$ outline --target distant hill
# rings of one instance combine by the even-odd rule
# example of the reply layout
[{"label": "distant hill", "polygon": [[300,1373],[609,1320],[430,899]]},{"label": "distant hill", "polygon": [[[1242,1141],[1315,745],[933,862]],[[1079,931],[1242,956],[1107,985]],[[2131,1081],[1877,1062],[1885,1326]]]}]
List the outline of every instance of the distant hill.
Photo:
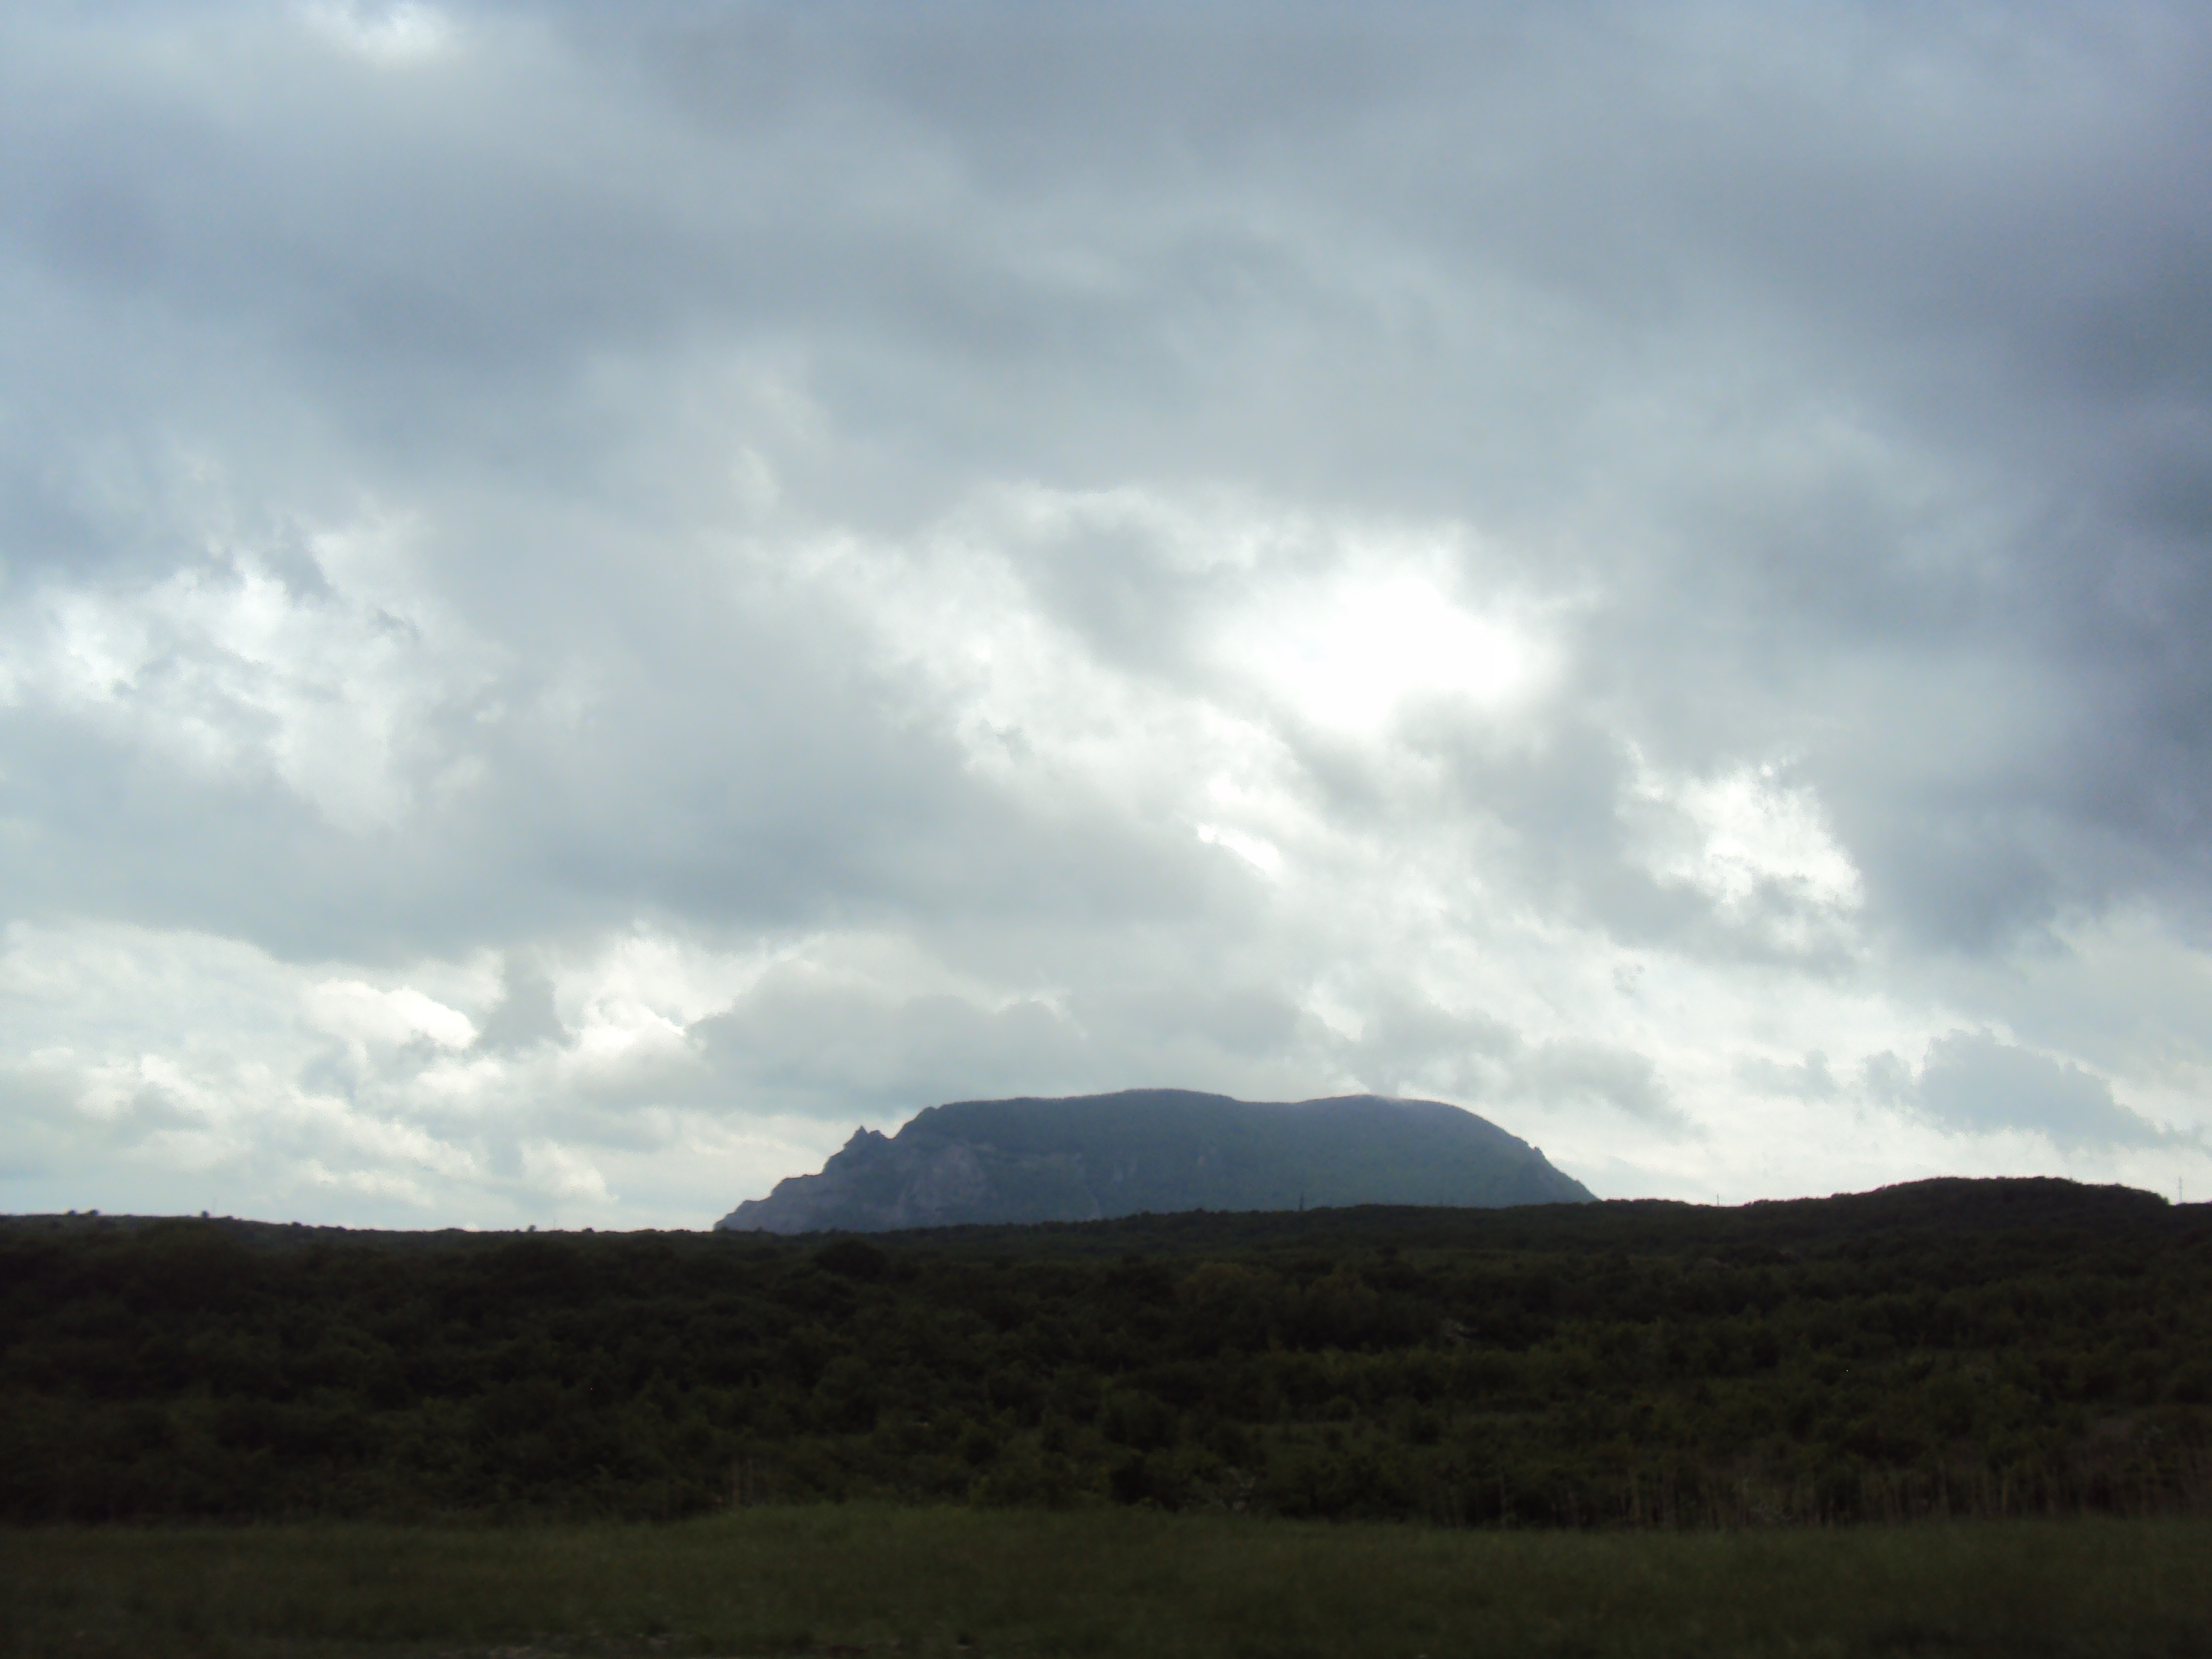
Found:
[{"label": "distant hill", "polygon": [[879,1231],[954,1224],[1090,1220],[1152,1212],[1265,1211],[1373,1204],[1485,1207],[1594,1200],[1588,1188],[1551,1166],[1539,1150],[1471,1112],[1443,1103],[1357,1096],[1287,1103],[1252,1103],[1180,1090],[1141,1090],[1097,1096],[953,1103],[925,1109],[892,1137],[860,1128],[818,1174],[784,1179],[767,1198],[744,1202],[717,1225],[726,1230],[794,1233],[821,1231]]}]

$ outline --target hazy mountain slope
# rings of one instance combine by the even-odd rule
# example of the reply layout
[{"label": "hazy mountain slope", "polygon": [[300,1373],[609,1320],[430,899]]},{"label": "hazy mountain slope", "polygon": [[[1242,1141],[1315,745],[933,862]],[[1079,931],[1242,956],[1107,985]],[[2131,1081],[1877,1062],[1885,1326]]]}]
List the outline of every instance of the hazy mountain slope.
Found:
[{"label": "hazy mountain slope", "polygon": [[927,1109],[893,1137],[862,1129],[815,1175],[787,1178],[767,1198],[742,1203],[720,1227],[785,1233],[825,1230],[870,1231],[976,1223],[1092,1219],[1151,1211],[1279,1210],[1373,1203],[1488,1206],[1592,1200],[1590,1192],[1550,1165],[1538,1150],[1472,1113],[1446,1103],[1359,1096],[1292,1103],[1250,1103],[1185,1091],[1152,1090],[1067,1098],[961,1102]]}]

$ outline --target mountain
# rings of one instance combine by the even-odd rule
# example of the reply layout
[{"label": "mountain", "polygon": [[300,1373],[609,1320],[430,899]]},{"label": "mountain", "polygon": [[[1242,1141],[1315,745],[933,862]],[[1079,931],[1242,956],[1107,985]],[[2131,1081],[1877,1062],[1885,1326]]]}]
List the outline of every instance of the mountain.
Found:
[{"label": "mountain", "polygon": [[891,1138],[861,1127],[817,1174],[782,1180],[767,1198],[744,1202],[717,1227],[783,1233],[828,1231],[874,1231],[952,1224],[1098,1219],[1146,1212],[1284,1210],[1378,1203],[1484,1207],[1594,1200],[1592,1193],[1549,1164],[1540,1151],[1471,1112],[1443,1103],[1356,1096],[1289,1103],[1251,1103],[1181,1090],[1139,1090],[1097,1096],[962,1102],[927,1108]]}]

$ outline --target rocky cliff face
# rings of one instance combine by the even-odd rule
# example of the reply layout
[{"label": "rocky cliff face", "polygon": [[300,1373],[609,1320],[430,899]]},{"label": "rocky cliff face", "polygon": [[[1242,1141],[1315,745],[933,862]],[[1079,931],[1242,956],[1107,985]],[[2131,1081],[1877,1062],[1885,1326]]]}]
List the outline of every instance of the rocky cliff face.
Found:
[{"label": "rocky cliff face", "polygon": [[828,1230],[877,1231],[964,1224],[1073,1220],[1194,1209],[1262,1210],[1384,1203],[1480,1206],[1592,1200],[1591,1193],[1547,1164],[1540,1151],[1470,1112],[1441,1103],[1363,1096],[1280,1103],[1250,1103],[1183,1091],[1133,1091],[1108,1096],[958,1103],[925,1109],[894,1137],[860,1128],[818,1174],[787,1178],[766,1198],[742,1203],[719,1227],[789,1233]]}]

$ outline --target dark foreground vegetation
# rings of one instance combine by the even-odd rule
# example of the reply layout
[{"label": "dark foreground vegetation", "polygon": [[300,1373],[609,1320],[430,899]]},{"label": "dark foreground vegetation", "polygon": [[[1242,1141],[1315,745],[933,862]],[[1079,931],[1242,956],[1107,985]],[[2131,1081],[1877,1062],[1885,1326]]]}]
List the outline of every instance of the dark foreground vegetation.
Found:
[{"label": "dark foreground vegetation", "polygon": [[1595,1659],[1844,1659],[1905,1654],[1966,1659],[2176,1659],[2212,1652],[2212,1522],[2082,1520],[1873,1528],[1644,1534],[1457,1532],[1357,1523],[1327,1528],[1099,1509],[1053,1515],[854,1504],[752,1510],[671,1526],[398,1528],[361,1525],[0,1532],[0,1652],[91,1659],[156,1655],[227,1659],[538,1659],[541,1656],[846,1654],[896,1659],[1062,1656],[1082,1659],[1454,1659],[1477,1655]]},{"label": "dark foreground vegetation", "polygon": [[726,1507],[859,1498],[1042,1507],[1111,1505],[1463,1525],[1677,1527],[2033,1515],[2212,1513],[2212,1223],[2147,1194],[2052,1182],[1940,1182],[1834,1200],[1719,1210],[1663,1203],[1141,1217],[1113,1222],[792,1241],[734,1233],[575,1236],[380,1235],[190,1221],[0,1225],[0,1517],[19,1523],[191,1519],[672,1518]]}]

